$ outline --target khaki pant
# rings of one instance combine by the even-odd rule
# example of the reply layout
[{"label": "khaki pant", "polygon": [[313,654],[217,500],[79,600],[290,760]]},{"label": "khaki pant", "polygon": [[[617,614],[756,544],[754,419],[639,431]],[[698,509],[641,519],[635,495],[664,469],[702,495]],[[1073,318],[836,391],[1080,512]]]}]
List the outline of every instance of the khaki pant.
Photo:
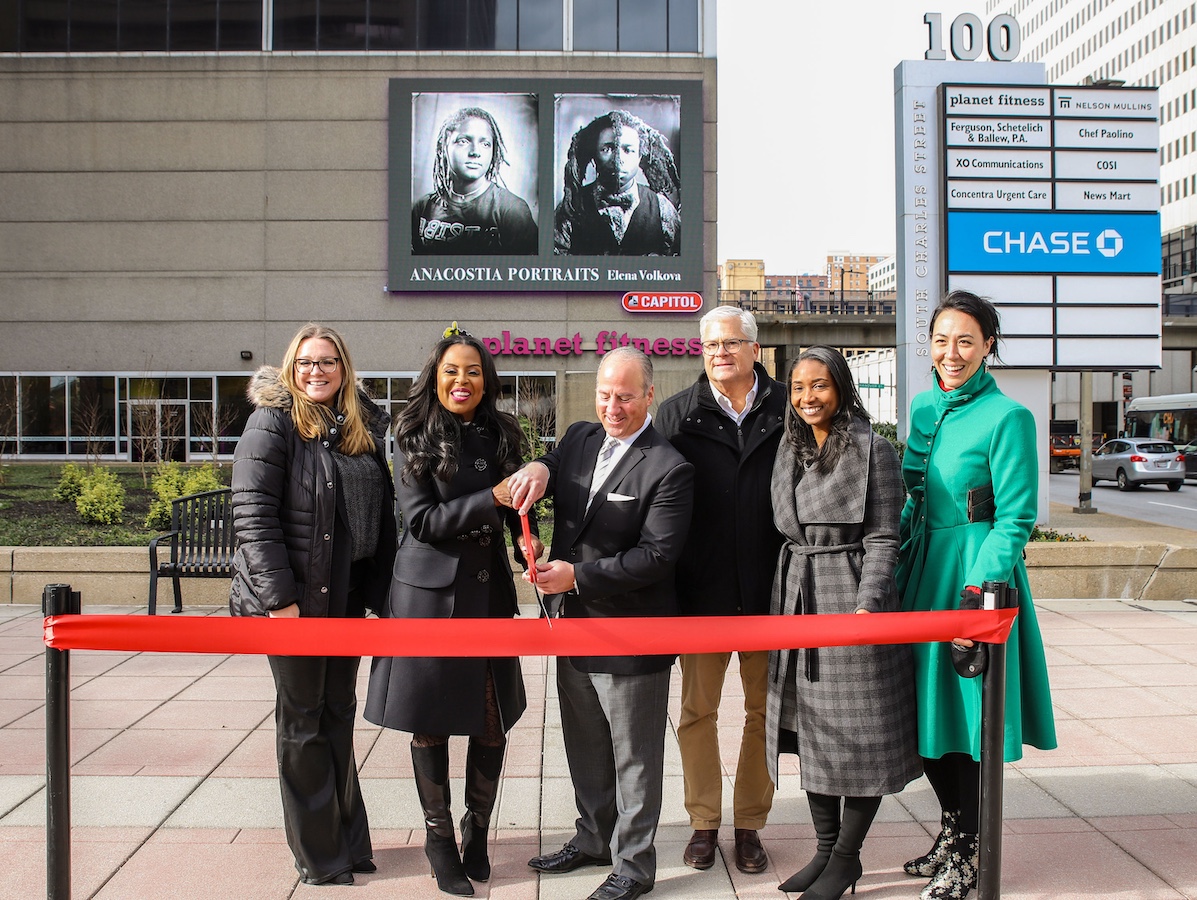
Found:
[{"label": "khaki pant", "polygon": [[[693,829],[716,829],[721,825],[722,803],[722,768],[718,732],[718,713],[722,691],[731,653],[681,655],[682,689],[678,738],[683,766],[685,803]],[[771,807],[774,787],[768,773],[765,755],[765,719],[767,688],[768,651],[739,652],[739,667],[744,696],[745,719],[734,783],[734,828],[763,829]]]}]

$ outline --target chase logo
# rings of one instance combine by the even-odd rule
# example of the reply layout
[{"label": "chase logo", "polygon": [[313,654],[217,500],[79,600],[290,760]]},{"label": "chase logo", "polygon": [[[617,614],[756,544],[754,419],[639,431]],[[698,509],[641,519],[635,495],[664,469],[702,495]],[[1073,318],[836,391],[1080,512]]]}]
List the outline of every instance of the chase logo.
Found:
[{"label": "chase logo", "polygon": [[1061,273],[1124,274],[1159,274],[1159,214],[1024,212],[962,212],[949,212],[947,226],[947,259],[949,272],[1050,274]]},{"label": "chase logo", "polygon": [[1107,257],[1115,257],[1122,251],[1124,244],[1123,240],[1120,234],[1113,229],[1106,229],[1096,238],[1096,247],[1099,253]]}]

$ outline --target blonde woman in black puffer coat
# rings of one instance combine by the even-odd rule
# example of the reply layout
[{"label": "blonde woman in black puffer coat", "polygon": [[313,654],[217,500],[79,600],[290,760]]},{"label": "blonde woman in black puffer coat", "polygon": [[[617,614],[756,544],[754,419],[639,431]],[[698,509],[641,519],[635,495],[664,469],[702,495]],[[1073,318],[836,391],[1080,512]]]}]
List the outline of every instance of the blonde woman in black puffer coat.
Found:
[{"label": "blonde woman in black puffer coat", "polygon": [[[280,369],[265,367],[254,375],[248,391],[255,408],[238,443],[233,469],[233,521],[236,545],[229,609],[233,615],[281,617],[360,617],[384,604],[396,541],[393,485],[385,456],[386,415],[360,389],[343,339],[332,329],[309,323],[292,338]],[[268,656],[276,687],[276,743],[286,835],[302,880],[306,884],[352,884],[354,872],[375,872],[366,811],[360,791],[352,743],[359,657]]]}]

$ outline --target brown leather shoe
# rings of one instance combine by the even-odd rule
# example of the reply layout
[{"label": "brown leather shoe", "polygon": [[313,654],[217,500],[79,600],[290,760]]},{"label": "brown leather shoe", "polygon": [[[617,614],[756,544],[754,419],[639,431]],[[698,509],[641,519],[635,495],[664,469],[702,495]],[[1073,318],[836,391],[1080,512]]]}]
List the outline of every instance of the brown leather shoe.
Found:
[{"label": "brown leather shoe", "polygon": [[695,830],[683,854],[683,860],[685,864],[693,868],[703,870],[708,869],[713,866],[718,846],[718,829],[701,829]]},{"label": "brown leather shoe", "polygon": [[759,839],[757,829],[738,829],[734,830],[735,842],[735,859],[736,867],[742,872],[749,874],[754,874],[762,872],[768,867],[768,857]]}]

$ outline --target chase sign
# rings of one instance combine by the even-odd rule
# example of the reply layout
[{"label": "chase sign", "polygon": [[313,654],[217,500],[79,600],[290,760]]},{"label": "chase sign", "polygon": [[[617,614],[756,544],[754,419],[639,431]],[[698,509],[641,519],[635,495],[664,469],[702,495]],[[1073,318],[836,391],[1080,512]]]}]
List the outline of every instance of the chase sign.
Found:
[{"label": "chase sign", "polygon": [[1031,212],[993,212],[949,211],[947,218],[948,269],[954,272],[988,272],[1036,274],[1158,274],[1160,265],[1160,219],[1158,214]]}]

